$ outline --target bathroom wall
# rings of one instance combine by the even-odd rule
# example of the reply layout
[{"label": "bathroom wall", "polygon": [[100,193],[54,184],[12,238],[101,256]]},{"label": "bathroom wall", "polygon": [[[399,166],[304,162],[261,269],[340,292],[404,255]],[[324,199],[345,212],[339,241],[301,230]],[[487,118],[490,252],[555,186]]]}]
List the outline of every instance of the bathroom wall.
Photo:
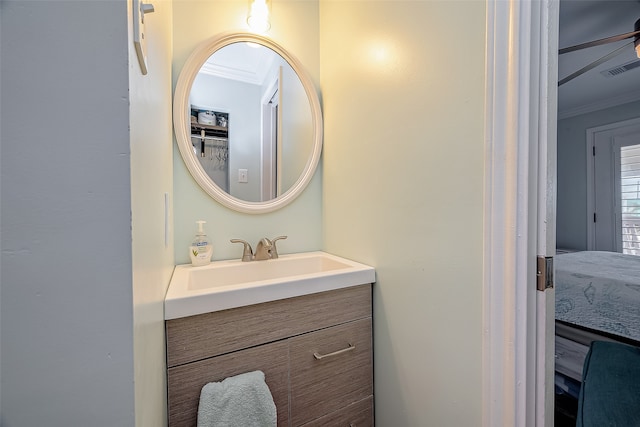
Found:
[{"label": "bathroom wall", "polygon": [[[161,37],[150,39],[152,57],[149,77],[139,76],[130,51],[126,3],[109,1],[3,2],[1,18],[1,193],[0,230],[2,234],[0,324],[1,424],[14,427],[39,425],[162,426],[161,299],[172,262],[188,262],[187,249],[196,219],[206,219],[218,259],[239,257],[241,250],[227,241],[234,236],[255,242],[261,236],[290,235],[281,245],[281,252],[323,249],[376,266],[378,278],[375,288],[376,415],[379,425],[480,425],[481,408],[482,164],[485,2],[379,1],[375,2],[274,0],[272,37],[299,58],[323,92],[327,162],[298,201],[278,212],[257,216],[238,214],[215,203],[192,181],[175,147],[168,162],[167,87],[163,65],[170,54],[167,1],[154,2],[157,12],[147,20]],[[173,3],[173,82],[190,51],[201,39],[245,25],[246,1],[177,1]],[[169,224],[176,228],[164,244],[164,193],[169,195]],[[33,134],[32,112],[37,112],[38,125],[47,132]]]},{"label": "bathroom wall", "polygon": [[[176,146],[174,144],[174,196],[175,264],[190,262],[187,250],[195,232],[195,220],[202,219],[208,222],[206,227],[214,246],[214,259],[240,258],[243,247],[229,242],[230,238],[242,238],[254,244],[262,237],[289,236],[287,240],[278,242],[280,253],[287,253],[322,249],[322,180],[321,165],[304,193],[290,205],[276,212],[260,215],[241,214],[228,209],[211,199],[196,183],[189,174]],[[173,3],[173,75],[174,85],[187,57],[199,43],[220,33],[236,30],[246,31],[246,17],[248,2],[233,0],[206,2],[195,0],[180,0]],[[316,86],[319,87],[319,58],[318,1],[274,0],[272,7],[272,28],[267,36],[282,45],[300,61],[311,76]],[[237,171],[231,171],[231,179],[237,178]]]},{"label": "bathroom wall", "polygon": [[558,121],[558,165],[557,190],[558,194],[557,209],[557,247],[582,250],[587,249],[587,177],[586,129],[639,117],[640,102],[633,102],[589,113],[566,118]]},{"label": "bathroom wall", "polygon": [[171,63],[172,57],[172,2],[165,0],[153,0],[154,12],[145,17],[148,74],[142,75],[132,42],[128,43],[129,53],[129,96],[131,179],[131,230],[133,289],[133,342],[135,401],[135,427],[161,427],[166,425],[166,374],[164,320],[164,297],[174,268],[173,231],[173,148]]},{"label": "bathroom wall", "polygon": [[485,1],[320,1],[321,84],[324,102],[325,130],[323,197],[324,250],[376,266],[377,280],[374,286],[374,319],[376,424],[382,426],[479,426],[482,422],[482,270],[485,47]]},{"label": "bathroom wall", "polygon": [[2,1],[0,17],[2,74],[0,106],[1,192],[0,224],[1,242],[1,361],[2,391],[1,424],[8,427],[53,426],[134,426],[134,391],[131,200],[129,130],[129,84],[127,20],[127,2],[121,1]]}]

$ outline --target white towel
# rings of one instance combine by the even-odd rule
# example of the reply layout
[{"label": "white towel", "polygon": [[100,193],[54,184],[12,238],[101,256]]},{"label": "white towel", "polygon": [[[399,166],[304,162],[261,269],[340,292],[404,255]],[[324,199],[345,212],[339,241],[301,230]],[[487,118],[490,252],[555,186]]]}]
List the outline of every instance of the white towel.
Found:
[{"label": "white towel", "polygon": [[205,385],[201,391],[198,412],[197,427],[275,427],[277,423],[276,407],[262,371],[253,371],[224,379],[220,382],[212,382]]}]

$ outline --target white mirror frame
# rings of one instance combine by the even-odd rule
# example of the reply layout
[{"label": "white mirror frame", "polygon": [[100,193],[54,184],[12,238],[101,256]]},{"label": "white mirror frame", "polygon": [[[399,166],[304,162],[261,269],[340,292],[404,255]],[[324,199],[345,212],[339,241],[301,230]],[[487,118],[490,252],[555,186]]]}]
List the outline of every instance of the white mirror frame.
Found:
[{"label": "white mirror frame", "polygon": [[[271,212],[286,206],[302,193],[313,177],[320,158],[322,149],[323,125],[319,99],[310,76],[306,72],[299,61],[278,44],[263,36],[248,33],[234,32],[216,36],[201,43],[187,59],[179,76],[174,93],[173,118],[176,141],[182,157],[190,173],[203,190],[224,206],[239,212],[254,214]],[[252,42],[268,47],[285,59],[297,74],[302,84],[310,104],[313,126],[313,143],[312,152],[301,175],[292,187],[276,198],[265,202],[247,202],[232,196],[220,188],[206,173],[193,153],[190,139],[189,96],[193,83],[200,69],[205,62],[213,53],[227,45],[239,42]]]}]

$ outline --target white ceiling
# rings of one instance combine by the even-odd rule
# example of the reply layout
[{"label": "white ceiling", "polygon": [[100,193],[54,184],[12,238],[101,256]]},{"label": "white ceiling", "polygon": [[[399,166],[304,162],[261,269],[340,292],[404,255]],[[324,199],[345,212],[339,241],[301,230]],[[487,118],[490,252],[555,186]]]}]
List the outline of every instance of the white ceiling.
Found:
[{"label": "white ceiling", "polygon": [[253,43],[233,43],[218,50],[206,61],[200,71],[202,73],[258,85],[263,84],[265,77],[273,62],[275,61],[276,55],[272,50],[264,46]]},{"label": "white ceiling", "polygon": [[[619,104],[640,100],[640,67],[612,77],[605,77],[600,72],[638,59],[631,43],[621,54],[592,70],[560,86],[558,90],[558,113],[560,118],[584,113]],[[605,0],[560,0],[560,20],[559,47],[562,48],[633,31],[635,21],[640,19],[640,0],[609,1]],[[561,79],[567,76],[619,47],[632,42],[630,38],[629,40],[598,46],[560,55],[558,59],[558,78]]]}]

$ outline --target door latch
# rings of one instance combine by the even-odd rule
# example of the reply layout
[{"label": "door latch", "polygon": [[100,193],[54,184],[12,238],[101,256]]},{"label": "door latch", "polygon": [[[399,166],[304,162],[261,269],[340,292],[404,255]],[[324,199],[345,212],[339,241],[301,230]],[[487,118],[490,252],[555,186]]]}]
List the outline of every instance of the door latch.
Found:
[{"label": "door latch", "polygon": [[547,289],[554,287],[554,271],[553,257],[537,256],[537,291],[544,291]]}]

